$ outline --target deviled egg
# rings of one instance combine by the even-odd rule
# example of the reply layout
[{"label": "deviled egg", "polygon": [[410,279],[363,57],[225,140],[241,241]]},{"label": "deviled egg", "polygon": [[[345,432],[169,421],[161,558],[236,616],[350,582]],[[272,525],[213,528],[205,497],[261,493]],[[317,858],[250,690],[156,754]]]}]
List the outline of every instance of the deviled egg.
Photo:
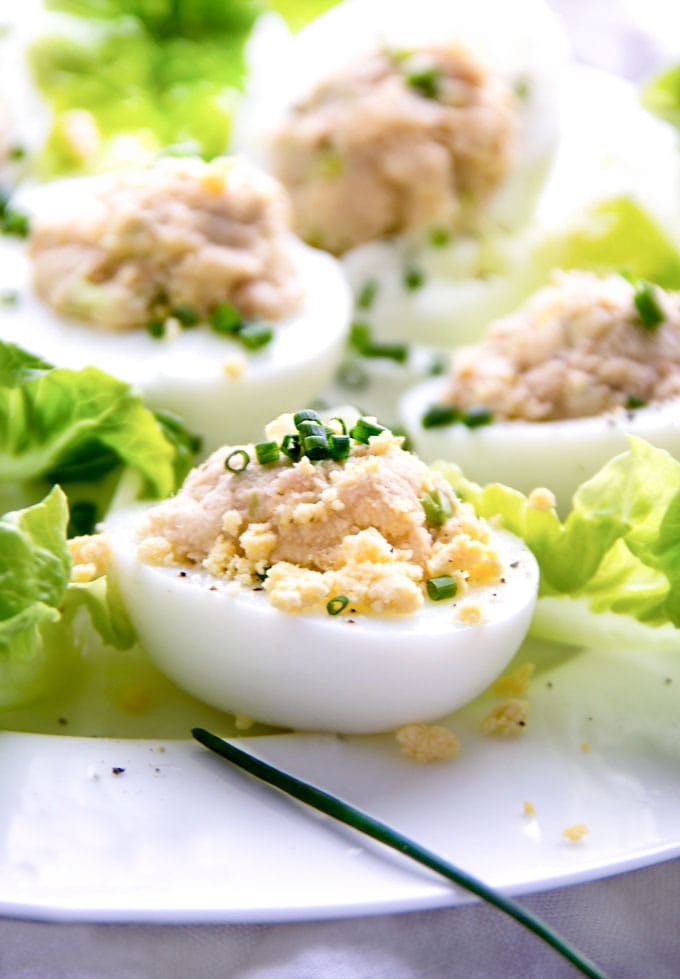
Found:
[{"label": "deviled egg", "polygon": [[256,437],[266,420],[299,400],[316,398],[335,370],[341,354],[352,305],[349,290],[336,260],[299,242],[289,230],[287,196],[277,183],[240,159],[216,159],[210,163],[188,158],[166,158],[148,166],[121,169],[101,176],[52,183],[28,192],[19,200],[30,212],[31,232],[27,247],[6,242],[0,245],[0,289],[15,292],[16,302],[0,310],[0,335],[57,365],[78,369],[91,363],[136,386],[150,406],[176,412],[212,449],[226,438]]},{"label": "deviled egg", "polygon": [[494,323],[483,340],[456,353],[449,375],[415,387],[402,398],[399,414],[416,450],[428,461],[449,460],[459,464],[468,477],[482,483],[502,482],[525,492],[544,485],[554,492],[561,510],[566,510],[576,487],[627,446],[627,434],[636,435],[679,456],[680,445],[680,293],[664,291],[650,283],[618,275],[598,276],[590,271],[555,272],[552,283],[538,292],[513,314]]},{"label": "deviled egg", "polygon": [[502,671],[517,650],[529,626],[537,591],[538,567],[522,541],[478,518],[470,506],[457,500],[447,481],[402,447],[401,440],[371,418],[359,417],[349,430],[341,418],[324,422],[308,410],[272,422],[262,443],[223,446],[192,472],[177,496],[154,507],[113,513],[105,523],[111,550],[110,569],[143,646],[163,671],[182,687],[214,706],[265,722],[295,728],[367,733],[442,717],[476,696]]},{"label": "deviled egg", "polygon": [[290,190],[300,235],[338,254],[363,243],[430,225],[460,233],[492,225],[506,228],[522,225],[530,214],[557,142],[559,83],[568,48],[560,21],[541,0],[524,0],[511,6],[491,0],[470,4],[446,4],[430,0],[415,5],[401,0],[347,0],[316,18],[300,31],[277,59],[251,65],[252,80],[236,130],[236,143],[271,168]]}]

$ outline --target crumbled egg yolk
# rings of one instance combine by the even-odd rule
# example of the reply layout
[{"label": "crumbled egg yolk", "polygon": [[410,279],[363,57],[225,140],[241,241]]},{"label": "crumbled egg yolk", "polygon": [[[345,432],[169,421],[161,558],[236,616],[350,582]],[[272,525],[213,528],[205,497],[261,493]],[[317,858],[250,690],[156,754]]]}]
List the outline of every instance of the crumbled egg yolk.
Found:
[{"label": "crumbled egg yolk", "polygon": [[[143,562],[168,566],[198,563],[212,575],[238,582],[243,588],[261,583],[273,605],[286,612],[300,612],[326,605],[335,596],[345,596],[352,613],[399,614],[414,612],[423,605],[426,580],[448,574],[455,582],[455,594],[460,599],[472,585],[500,582],[501,562],[490,540],[488,525],[469,506],[457,500],[443,480],[401,447],[401,440],[385,428],[365,442],[355,441],[346,460],[313,461],[304,454],[296,463],[281,457],[272,464],[258,463],[253,445],[232,451],[249,458],[244,473],[224,470],[229,448],[217,451],[193,473],[174,501],[153,511],[137,552]],[[199,527],[206,540],[199,551],[191,520],[202,521],[198,492],[210,500],[210,508],[223,510],[211,538]],[[266,428],[267,438],[274,441],[295,430],[292,416],[282,416]],[[467,625],[483,621],[481,608],[475,601],[458,604],[456,615]],[[433,493],[446,504],[442,518],[430,526],[423,499]],[[363,511],[372,509],[374,526],[368,525]],[[206,505],[205,520],[215,522]]]},{"label": "crumbled egg yolk", "polygon": [[107,572],[110,559],[110,544],[106,534],[95,534],[72,538],[68,542],[72,563],[70,579],[75,583],[86,583],[94,580]]},{"label": "crumbled egg yolk", "polygon": [[525,731],[528,715],[528,704],[526,700],[518,698],[509,698],[494,707],[482,721],[480,727],[483,734],[501,738],[517,738]]},{"label": "crumbled egg yolk", "polygon": [[403,755],[421,764],[451,760],[459,754],[460,744],[456,736],[448,728],[441,725],[421,724],[412,724],[401,727],[396,731],[395,736]]}]

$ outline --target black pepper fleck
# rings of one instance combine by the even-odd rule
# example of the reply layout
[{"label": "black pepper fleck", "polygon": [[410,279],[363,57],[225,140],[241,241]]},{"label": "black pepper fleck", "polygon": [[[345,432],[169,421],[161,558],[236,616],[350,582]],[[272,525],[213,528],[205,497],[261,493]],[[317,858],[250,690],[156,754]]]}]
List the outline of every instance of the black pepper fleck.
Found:
[{"label": "black pepper fleck", "polygon": [[180,577],[183,578],[187,577],[187,572],[182,570],[178,573],[179,578]]},{"label": "black pepper fleck", "polygon": [[125,767],[113,766],[111,770],[112,774],[117,776],[123,774],[125,771]]}]

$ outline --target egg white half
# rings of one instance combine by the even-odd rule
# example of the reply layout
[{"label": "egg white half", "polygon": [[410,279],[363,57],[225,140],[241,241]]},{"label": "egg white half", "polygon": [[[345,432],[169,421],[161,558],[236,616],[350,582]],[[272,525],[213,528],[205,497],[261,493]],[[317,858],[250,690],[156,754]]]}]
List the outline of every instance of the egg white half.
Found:
[{"label": "egg white half", "polygon": [[[433,247],[426,233],[361,244],[340,259],[356,296],[370,279],[377,284],[374,302],[362,317],[369,322],[377,340],[420,343],[449,349],[476,341],[493,320],[511,311],[548,280],[550,255],[543,244],[566,231],[582,226],[586,210],[605,200],[627,196],[644,208],[675,243],[680,243],[680,158],[675,130],[642,108],[637,90],[627,82],[596,69],[573,65],[565,75],[560,113],[561,127],[559,149],[530,226],[514,234],[498,233],[478,239],[470,237],[456,238],[444,247]],[[423,274],[423,287],[409,292],[404,286],[404,271],[415,266]]]},{"label": "egg white half", "polygon": [[437,378],[414,387],[405,394],[399,405],[399,417],[415,451],[427,462],[450,461],[460,466],[465,476],[481,484],[500,482],[526,493],[537,487],[547,487],[554,493],[561,514],[568,512],[573,494],[580,484],[598,472],[610,459],[629,448],[627,435],[640,437],[680,459],[680,398],[657,403],[630,412],[622,408],[599,416],[546,422],[498,421],[474,429],[459,423],[425,429],[420,420],[430,404],[442,402],[448,383],[445,378]]},{"label": "egg white half", "polygon": [[232,585],[201,571],[143,565],[136,558],[135,533],[145,510],[134,508],[111,515],[106,522],[113,549],[111,570],[142,645],[160,669],[184,689],[213,706],[263,722],[298,729],[359,733],[387,731],[405,723],[433,721],[460,707],[485,689],[511,660],[526,634],[532,616],[538,583],[537,563],[522,541],[501,530],[493,534],[504,567],[502,584],[473,588],[460,600],[482,606],[483,622],[467,626],[457,615],[456,600],[430,602],[414,614],[386,617],[346,614],[331,616],[324,612],[299,614],[276,610],[264,593],[245,588],[232,595]]},{"label": "egg white half", "polygon": [[439,0],[347,0],[312,20],[286,44],[251,47],[249,86],[234,125],[233,147],[266,166],[270,163],[271,138],[295,104],[310,94],[320,83],[363,56],[383,47],[410,49],[435,44],[458,43],[467,50],[488,70],[512,86],[527,85],[528,98],[518,101],[519,136],[512,168],[485,213],[491,222],[506,227],[520,226],[530,215],[558,138],[558,108],[561,73],[567,59],[568,46],[562,23],[542,0],[515,0],[511,5],[500,0],[478,0],[474,3],[446,3]]},{"label": "egg white half", "polygon": [[[142,329],[123,332],[100,331],[78,321],[59,317],[32,291],[30,263],[23,243],[0,238],[0,290],[17,290],[20,296],[14,306],[0,306],[0,338],[19,345],[57,366],[78,369],[91,364],[138,388],[150,407],[177,412],[189,429],[202,436],[206,452],[227,442],[259,439],[265,424],[273,417],[315,399],[333,375],[340,361],[351,312],[351,294],[337,262],[325,253],[310,248],[291,236],[290,253],[304,290],[304,302],[298,313],[274,325],[274,339],[261,350],[249,352],[236,340],[216,334],[206,325],[177,331],[157,340]],[[49,204],[49,197],[61,197],[59,206],[64,207],[64,194],[76,193],[79,179],[48,184],[18,199],[32,211]],[[230,374],[229,364],[237,366]]]}]

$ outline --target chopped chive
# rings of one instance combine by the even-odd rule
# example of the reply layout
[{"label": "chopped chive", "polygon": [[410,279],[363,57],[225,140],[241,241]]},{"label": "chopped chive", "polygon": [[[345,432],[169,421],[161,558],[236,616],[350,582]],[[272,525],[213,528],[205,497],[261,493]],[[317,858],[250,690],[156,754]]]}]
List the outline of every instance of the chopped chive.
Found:
[{"label": "chopped chive", "polygon": [[163,338],[165,335],[166,329],[164,320],[159,318],[151,318],[146,325],[146,329],[150,336],[157,339]]},{"label": "chopped chive", "polygon": [[431,526],[442,526],[451,516],[453,512],[452,504],[450,498],[438,488],[431,493],[425,493],[420,501],[424,511],[427,524]]},{"label": "chopped chive", "polygon": [[255,444],[255,452],[258,463],[264,465],[276,462],[279,458],[279,445],[274,441],[266,441]]},{"label": "chopped chive", "polygon": [[441,70],[435,66],[431,66],[422,69],[411,71],[406,74],[406,80],[409,86],[416,91],[422,96],[429,99],[436,100],[439,96],[441,92]]},{"label": "chopped chive", "polygon": [[431,376],[440,376],[446,372],[448,365],[448,358],[442,354],[435,354],[432,359],[427,369],[427,373]]},{"label": "chopped chive", "polygon": [[522,101],[526,101],[530,95],[531,87],[529,80],[524,77],[519,77],[514,84],[514,93],[517,98]]},{"label": "chopped chive", "polygon": [[356,299],[356,306],[360,309],[369,309],[373,304],[379,291],[379,285],[376,279],[369,279],[362,287]]},{"label": "chopped chive", "polygon": [[24,238],[28,237],[30,230],[30,224],[28,215],[7,207],[3,210],[0,228],[3,234]]},{"label": "chopped chive", "polygon": [[425,277],[424,272],[416,267],[410,267],[405,270],[403,274],[403,285],[407,291],[415,291],[419,289],[424,285]]},{"label": "chopped chive", "polygon": [[337,460],[341,460],[349,457],[350,451],[350,437],[344,434],[342,435],[330,434],[328,441],[328,448],[331,458]]},{"label": "chopped chive", "polygon": [[228,303],[222,303],[215,307],[210,316],[210,326],[215,332],[223,334],[234,334],[240,332],[242,325],[242,319],[240,314],[234,306]]},{"label": "chopped chive", "polygon": [[493,422],[493,414],[490,409],[480,406],[464,411],[461,419],[464,425],[469,428],[474,428],[484,426]]},{"label": "chopped chive", "polygon": [[260,349],[270,343],[273,338],[273,329],[268,323],[262,322],[252,322],[243,326],[239,332],[239,338],[246,348],[252,350]]},{"label": "chopped chive", "polygon": [[[338,416],[335,416],[329,420],[328,426],[329,433],[337,435],[338,434],[347,435],[347,427],[344,419]],[[340,431],[338,432],[331,427],[334,422],[337,423]]]},{"label": "chopped chive", "polygon": [[302,449],[299,436],[295,434],[286,434],[283,439],[280,447],[282,452],[290,459],[296,463],[301,457],[302,453]]},{"label": "chopped chive", "polygon": [[326,607],[328,614],[334,616],[339,614],[346,608],[349,603],[349,598],[344,595],[339,595],[332,598],[327,602]]},{"label": "chopped chive", "polygon": [[369,384],[369,376],[356,360],[346,362],[339,367],[336,374],[337,383],[341,386],[354,391],[364,390]]},{"label": "chopped chive", "polygon": [[310,460],[320,460],[330,458],[329,443],[327,438],[324,432],[324,435],[310,435],[302,437],[302,445],[304,452]]},{"label": "chopped chive", "polygon": [[349,342],[350,346],[357,350],[358,352],[363,353],[366,347],[370,346],[371,340],[371,332],[370,328],[366,323],[359,321],[354,321],[350,327]]},{"label": "chopped chive", "polygon": [[456,596],[458,586],[456,581],[451,575],[443,575],[431,578],[426,581],[426,588],[428,596],[432,601],[442,601]]},{"label": "chopped chive", "polygon": [[314,786],[282,771],[202,728],[192,728],[192,735],[198,742],[231,763],[282,792],[358,831],[422,865],[474,894],[527,928],[590,979],[606,979],[603,973],[592,963],[519,903],[396,830],[365,812]]},{"label": "chopped chive", "polygon": [[200,316],[194,308],[186,304],[180,304],[170,307],[170,315],[176,319],[184,329],[190,328],[196,325],[200,322]]},{"label": "chopped chive", "polygon": [[389,359],[402,364],[407,361],[409,353],[409,348],[407,344],[370,343],[363,352],[363,356],[371,358],[382,358]]},{"label": "chopped chive", "polygon": [[407,360],[409,351],[408,345],[392,343],[377,343],[372,340],[370,326],[360,321],[355,321],[350,328],[349,344],[362,356],[370,358],[384,358],[391,359],[399,363],[403,363]]},{"label": "chopped chive", "polygon": [[634,395],[629,395],[626,400],[625,405],[626,410],[633,410],[645,407],[649,403],[645,399],[638,397]]},{"label": "chopped chive", "polygon": [[12,289],[4,289],[0,291],[0,305],[8,307],[17,305],[19,298],[19,291]]},{"label": "chopped chive", "polygon": [[11,147],[8,153],[8,159],[12,161],[17,161],[21,160],[25,158],[27,154],[26,148],[21,145],[16,145]]},{"label": "chopped chive", "polygon": [[325,438],[327,433],[326,428],[320,421],[309,419],[304,419],[296,426],[302,439],[307,436],[322,436]]},{"label": "chopped chive", "polygon": [[321,419],[318,413],[312,409],[303,409],[294,414],[293,419],[295,426],[299,430],[301,423],[310,421],[322,425]]},{"label": "chopped chive", "polygon": [[368,419],[361,417],[357,421],[350,433],[351,437],[364,444],[368,444],[370,438],[377,435],[386,430],[384,426],[368,421]]},{"label": "chopped chive", "polygon": [[402,439],[401,446],[404,451],[411,451],[411,443],[408,434],[405,429],[404,429],[399,426],[392,426],[391,430],[393,435]]},{"label": "chopped chive", "polygon": [[233,473],[239,473],[244,471],[250,463],[250,457],[248,453],[245,449],[235,449],[226,457],[224,465],[227,470]]},{"label": "chopped chive", "polygon": [[452,424],[461,420],[461,413],[459,408],[454,405],[439,403],[433,403],[428,408],[423,415],[421,419],[421,424],[423,428],[430,428],[444,426]]},{"label": "chopped chive", "polygon": [[644,280],[640,280],[635,287],[633,300],[642,325],[646,329],[652,331],[656,329],[664,321],[665,317],[664,313],[660,306],[656,297],[654,287],[651,283]]},{"label": "chopped chive", "polygon": [[451,239],[451,234],[449,230],[445,228],[434,228],[430,230],[429,239],[431,246],[437,248],[442,248],[447,246]]}]

